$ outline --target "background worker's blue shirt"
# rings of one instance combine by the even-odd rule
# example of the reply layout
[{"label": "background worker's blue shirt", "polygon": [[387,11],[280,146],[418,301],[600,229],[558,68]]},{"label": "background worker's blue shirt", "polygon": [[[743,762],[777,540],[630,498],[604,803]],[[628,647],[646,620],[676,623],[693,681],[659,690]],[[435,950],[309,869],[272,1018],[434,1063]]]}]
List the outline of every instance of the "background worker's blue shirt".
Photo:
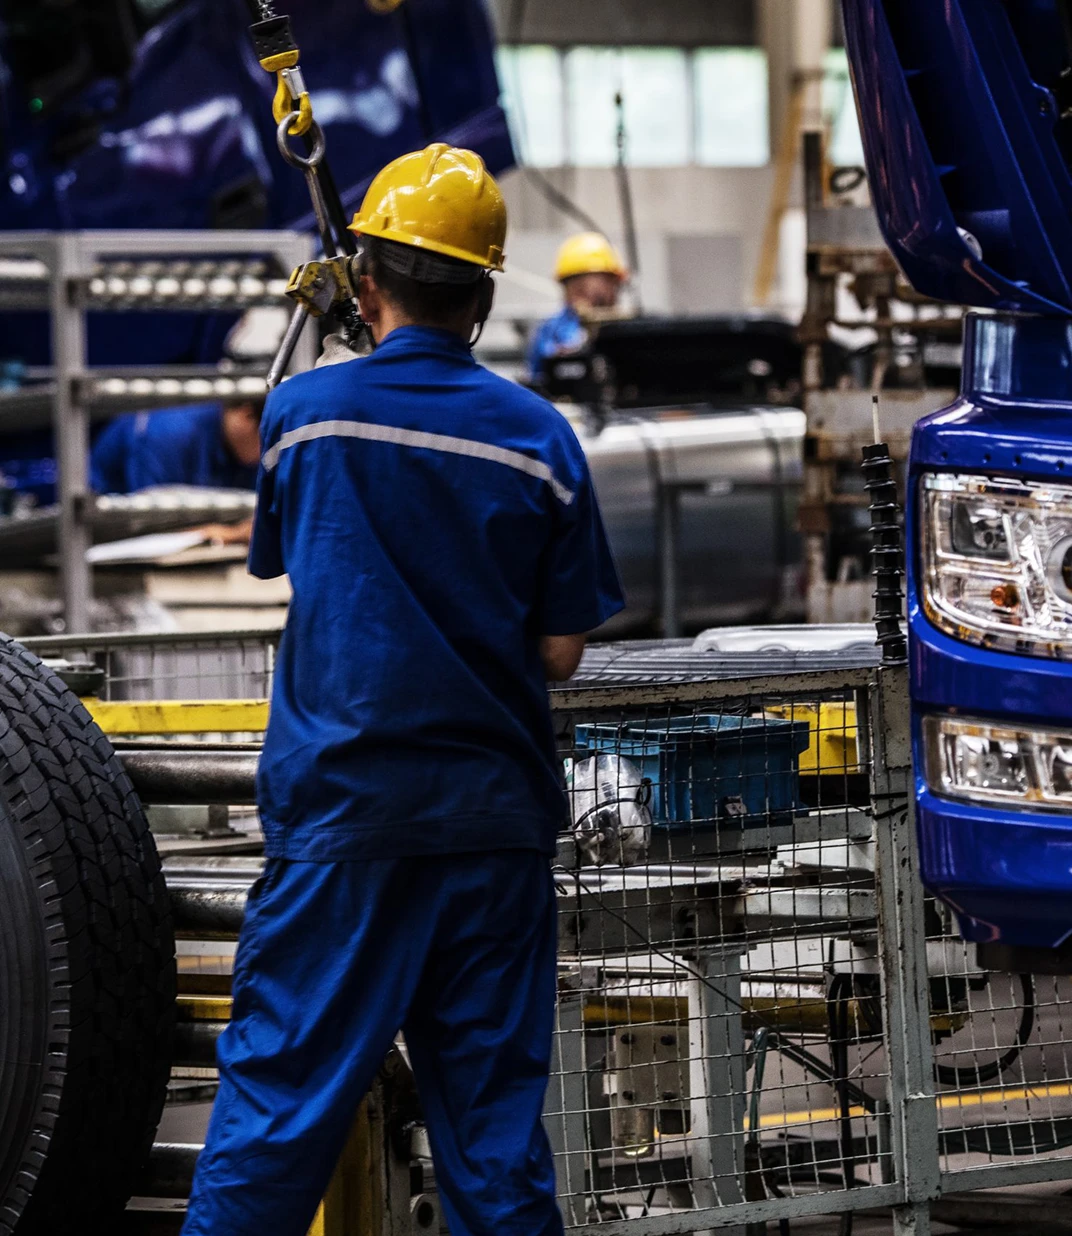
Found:
[{"label": "background worker's blue shirt", "polygon": [[538,382],[542,374],[542,362],[549,357],[582,348],[588,340],[588,332],[572,306],[565,305],[559,312],[542,322],[535,332],[529,345],[528,362],[530,377]]},{"label": "background worker's blue shirt", "polygon": [[182,484],[208,487],[254,489],[258,469],[240,464],[229,452],[223,438],[221,404],[215,403],[132,413],[114,419],[99,435],[91,453],[90,487],[99,494],[127,494],[158,485]]},{"label": "background worker's blue shirt", "polygon": [[512,848],[552,849],[565,807],[538,642],[541,635],[590,631],[623,606],[583,452],[568,422],[543,399],[479,367],[461,338],[444,331],[406,326],[395,331],[370,356],[293,377],[271,393],[262,423],[262,464],[249,570],[266,579],[287,571],[294,592],[276,666],[270,718],[258,772],[258,800],[269,856],[337,860]]}]

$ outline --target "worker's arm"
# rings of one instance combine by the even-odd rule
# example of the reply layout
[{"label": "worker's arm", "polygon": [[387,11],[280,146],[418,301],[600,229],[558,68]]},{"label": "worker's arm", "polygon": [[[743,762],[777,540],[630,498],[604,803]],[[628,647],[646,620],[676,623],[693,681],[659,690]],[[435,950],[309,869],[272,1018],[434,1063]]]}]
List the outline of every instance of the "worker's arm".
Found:
[{"label": "worker's arm", "polygon": [[248,544],[252,535],[254,520],[252,515],[238,523],[230,525],[217,523],[203,526],[195,530],[202,533],[210,544],[219,546]]},{"label": "worker's arm", "polygon": [[546,635],[541,638],[539,648],[548,681],[555,682],[563,682],[572,677],[581,660],[587,636],[583,633],[566,635]]},{"label": "worker's arm", "polygon": [[601,519],[584,454],[572,431],[568,431],[564,454],[557,462],[560,475],[567,477],[568,499],[556,494],[553,511],[553,528],[542,568],[534,624],[539,633],[539,649],[547,679],[553,683],[569,680],[579,665],[587,637],[624,606],[621,589]]}]

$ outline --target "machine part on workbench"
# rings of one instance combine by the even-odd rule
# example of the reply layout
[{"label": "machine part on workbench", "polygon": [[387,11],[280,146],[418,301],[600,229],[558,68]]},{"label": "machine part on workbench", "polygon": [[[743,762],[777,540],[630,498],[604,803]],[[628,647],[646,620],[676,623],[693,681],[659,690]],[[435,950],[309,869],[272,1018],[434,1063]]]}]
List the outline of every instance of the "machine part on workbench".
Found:
[{"label": "machine part on workbench", "polygon": [[0,640],[0,849],[0,969],[6,989],[0,1004],[0,1234],[63,1236],[102,1230],[119,1221],[147,1153],[164,1103],[171,1058],[175,1003],[174,945],[168,896],[141,805],[107,740],[74,695],[36,658],[11,640]]}]

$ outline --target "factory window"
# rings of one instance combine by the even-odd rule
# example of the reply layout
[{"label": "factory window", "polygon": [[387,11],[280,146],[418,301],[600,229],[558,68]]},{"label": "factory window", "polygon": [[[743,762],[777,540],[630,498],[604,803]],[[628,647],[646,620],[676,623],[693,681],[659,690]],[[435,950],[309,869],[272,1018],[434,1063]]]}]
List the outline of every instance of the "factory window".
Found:
[{"label": "factory window", "polygon": [[621,93],[625,154],[628,163],[641,166],[669,166],[690,163],[688,68],[686,52],[673,48],[633,48],[575,47],[565,53],[568,112],[569,162],[582,166],[609,166],[616,162],[618,119],[615,96]]},{"label": "factory window", "polygon": [[757,166],[769,161],[766,55],[756,48],[710,48],[578,46],[562,50],[543,45],[501,46],[498,55],[503,98],[521,160],[539,166],[612,166],[616,161],[619,114],[615,99],[620,92],[625,158],[631,166],[678,166],[694,163],[717,166]]},{"label": "factory window", "polygon": [[846,51],[842,48],[831,48],[826,55],[824,65],[823,94],[823,111],[828,134],[828,158],[837,166],[863,165],[864,157]]},{"label": "factory window", "polygon": [[696,162],[707,166],[761,166],[769,161],[769,122],[767,57],[762,50],[753,48],[709,48],[694,53],[694,78],[696,133]]},{"label": "factory window", "polygon": [[498,67],[503,99],[520,159],[534,166],[558,166],[565,162],[564,101],[562,64],[560,52],[551,46],[527,45],[515,47],[499,47],[497,55]]},{"label": "factory window", "polygon": [[621,88],[620,51],[610,48],[580,47],[569,50],[565,55],[568,98],[568,163],[584,166],[610,166],[616,161],[614,93]]}]

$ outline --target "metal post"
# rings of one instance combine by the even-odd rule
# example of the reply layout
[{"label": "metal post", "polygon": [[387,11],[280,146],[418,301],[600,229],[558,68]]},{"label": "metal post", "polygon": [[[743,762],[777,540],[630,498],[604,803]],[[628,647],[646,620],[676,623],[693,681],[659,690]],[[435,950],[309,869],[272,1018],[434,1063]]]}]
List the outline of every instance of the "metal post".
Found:
[{"label": "metal post", "polygon": [[359,1108],[354,1124],[307,1236],[385,1236],[388,1229],[385,1223],[384,1170],[385,1137],[383,1123],[382,1082],[377,1081]]},{"label": "metal post", "polygon": [[660,477],[658,484],[658,517],[661,596],[661,621],[663,637],[668,639],[679,638],[680,630],[678,587],[679,529],[680,525],[679,504],[680,491],[678,485]]},{"label": "metal post", "polygon": [[938,1124],[929,1011],[928,973],[924,921],[924,893],[919,878],[909,726],[907,667],[890,665],[877,672],[869,703],[872,763],[872,794],[876,831],[876,874],[885,996],[883,1003],[889,1049],[890,1092],[895,1178],[903,1185],[905,1204],[894,1209],[894,1236],[930,1236],[930,1201],[941,1193]]},{"label": "metal post", "polygon": [[84,255],[79,234],[63,233],[54,236],[50,266],[50,301],[52,358],[55,375],[55,396],[53,414],[59,505],[59,550],[62,597],[66,627],[69,632],[86,632],[89,628],[89,610],[92,593],[92,574],[85,555],[91,543],[89,522],[91,501],[88,486],[89,425],[87,409],[80,404],[75,386],[85,373],[85,326],[83,309],[70,296],[70,281],[81,273]]},{"label": "metal post", "polygon": [[586,1170],[588,1150],[586,1132],[587,1090],[584,1058],[583,995],[578,991],[561,993],[557,1008],[549,1091],[545,1105],[544,1123],[554,1156],[558,1201],[568,1227],[585,1225],[588,1192]]},{"label": "metal post", "polygon": [[[733,943],[706,950],[692,962],[692,968],[703,976],[688,982],[689,1056],[691,1108],[691,1127],[688,1139],[694,1205],[700,1208],[730,1205],[744,1200],[745,1148],[745,1054],[741,1007],[741,958],[747,950],[743,944]],[[719,1229],[743,1233],[743,1228]]]}]

